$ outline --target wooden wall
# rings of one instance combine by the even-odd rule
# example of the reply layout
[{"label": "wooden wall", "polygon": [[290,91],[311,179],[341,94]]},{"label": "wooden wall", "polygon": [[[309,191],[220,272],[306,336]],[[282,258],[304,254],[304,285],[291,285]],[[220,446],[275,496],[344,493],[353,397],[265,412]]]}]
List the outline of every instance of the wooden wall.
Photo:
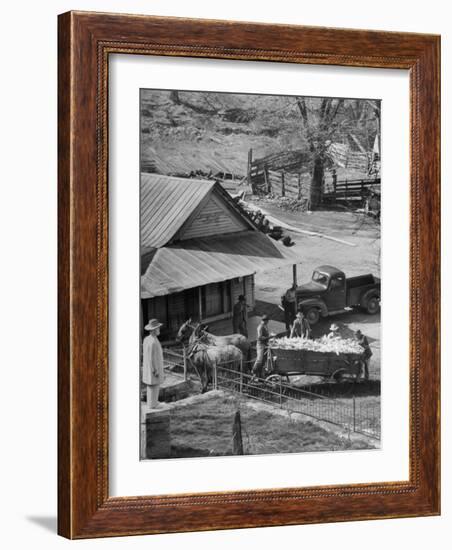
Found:
[{"label": "wooden wall", "polygon": [[232,288],[231,293],[233,306],[237,302],[238,296],[242,294],[245,295],[247,303],[253,309],[255,305],[255,287],[254,274],[249,276],[243,277],[232,280]]},{"label": "wooden wall", "polygon": [[272,170],[264,167],[261,173],[253,179],[253,192],[260,194],[271,194],[278,197],[286,197],[291,199],[302,200],[309,198],[310,190],[311,174],[307,172],[293,173],[282,171]]},{"label": "wooden wall", "polygon": [[[143,327],[152,318],[156,318],[164,324],[161,329],[162,339],[175,337],[180,326],[185,321],[185,317],[188,313],[192,314],[194,319],[198,319],[199,313],[197,298],[198,299],[199,287],[181,292],[149,299],[142,300]],[[227,281],[221,284],[222,292],[225,293],[225,284],[230,284],[231,289],[230,296],[230,302],[228,299],[223,303],[228,303],[228,311],[223,311],[213,318],[218,319],[232,317],[232,310],[233,306],[237,301],[239,295],[244,294],[250,308],[254,308],[255,304],[255,286],[254,275],[242,277]],[[215,290],[218,285],[206,285],[202,288],[201,295],[204,295],[204,309],[205,305],[206,294]]]},{"label": "wooden wall", "polygon": [[287,197],[293,199],[297,199],[301,200],[309,197],[310,187],[311,175],[307,173],[293,174],[280,171],[267,170],[266,175],[266,182],[269,192],[276,196]]},{"label": "wooden wall", "polygon": [[213,193],[212,193],[208,202],[196,214],[193,219],[183,230],[180,235],[181,240],[211,236],[242,231],[250,228],[240,217],[231,210]]}]

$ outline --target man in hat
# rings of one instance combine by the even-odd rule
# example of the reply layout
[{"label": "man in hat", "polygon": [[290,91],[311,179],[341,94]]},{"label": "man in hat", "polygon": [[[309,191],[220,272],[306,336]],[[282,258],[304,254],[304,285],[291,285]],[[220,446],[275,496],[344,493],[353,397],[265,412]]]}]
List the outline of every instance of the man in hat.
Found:
[{"label": "man in hat", "polygon": [[337,326],[334,322],[330,327],[330,331],[327,336],[327,338],[332,339],[340,338],[339,329],[338,324]]},{"label": "man in hat", "polygon": [[292,338],[301,337],[306,338],[310,338],[311,332],[311,328],[309,322],[306,318],[301,310],[297,312],[295,320],[291,330],[290,337]]},{"label": "man in hat", "polygon": [[294,322],[296,313],[296,286],[294,283],[286,292],[281,298],[282,305],[284,312],[285,321],[287,336],[290,336],[293,322]]},{"label": "man in hat", "polygon": [[233,306],[233,334],[239,333],[248,338],[247,321],[247,307],[246,300],[244,295],[239,295],[237,303]]},{"label": "man in hat", "polygon": [[369,379],[369,367],[370,359],[373,354],[369,344],[366,336],[362,334],[362,332],[358,329],[355,333],[356,340],[363,349],[364,373],[364,379],[367,380]]},{"label": "man in hat", "polygon": [[262,373],[262,369],[264,365],[265,353],[268,347],[268,343],[270,338],[274,336],[274,334],[270,334],[268,328],[268,324],[269,318],[265,313],[262,317],[261,323],[258,326],[257,330],[257,334],[256,349],[257,355],[252,371],[253,377],[261,377]]},{"label": "man in hat", "polygon": [[157,337],[160,333],[160,327],[163,325],[156,319],[151,319],[144,329],[149,331],[149,335],[144,338],[143,345],[143,382],[146,386],[147,394],[147,406],[153,410],[158,407],[158,399],[160,386],[163,382],[164,378],[163,353],[161,345]]}]

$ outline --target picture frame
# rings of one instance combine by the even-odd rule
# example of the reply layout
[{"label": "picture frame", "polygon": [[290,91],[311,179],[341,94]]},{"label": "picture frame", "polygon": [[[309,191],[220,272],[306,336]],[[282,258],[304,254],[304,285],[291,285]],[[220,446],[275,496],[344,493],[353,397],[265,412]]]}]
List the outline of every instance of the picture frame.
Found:
[{"label": "picture frame", "polygon": [[[355,30],[83,12],[69,12],[59,16],[58,63],[58,297],[58,533],[68,538],[82,538],[284,525],[435,515],[440,513],[440,155],[440,37],[435,35]],[[410,439],[409,481],[202,493],[109,497],[109,427],[108,294],[109,276],[108,263],[109,229],[108,200],[108,110],[109,56],[113,54],[174,56],[408,70],[410,77]]]}]

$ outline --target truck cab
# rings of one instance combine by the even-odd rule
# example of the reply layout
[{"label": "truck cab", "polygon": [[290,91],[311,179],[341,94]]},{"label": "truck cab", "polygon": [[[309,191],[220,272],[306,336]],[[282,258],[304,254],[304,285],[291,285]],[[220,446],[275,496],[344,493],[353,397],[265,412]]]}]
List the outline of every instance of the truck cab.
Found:
[{"label": "truck cab", "polygon": [[344,272],[337,268],[329,265],[323,265],[314,269],[310,282],[296,287],[295,292],[295,301],[296,309],[303,311],[311,325],[316,324],[321,317],[343,312],[350,308],[358,307],[373,315],[380,310],[380,280],[370,274],[347,278]]},{"label": "truck cab", "polygon": [[[346,280],[344,272],[330,266],[320,266],[314,270],[311,280],[321,287],[321,293],[323,300],[329,311],[341,310],[346,307],[346,289],[345,280]],[[298,301],[305,295],[304,287],[308,285],[301,285],[298,289],[297,295]]]}]

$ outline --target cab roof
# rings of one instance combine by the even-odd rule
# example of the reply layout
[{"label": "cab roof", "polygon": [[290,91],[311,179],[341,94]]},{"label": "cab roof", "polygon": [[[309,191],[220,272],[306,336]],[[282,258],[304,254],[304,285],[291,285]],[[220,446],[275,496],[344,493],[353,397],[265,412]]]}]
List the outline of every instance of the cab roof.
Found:
[{"label": "cab roof", "polygon": [[323,266],[319,266],[314,270],[317,271],[322,272],[327,274],[331,276],[342,275],[344,275],[344,272],[333,266],[329,265],[321,265]]}]

